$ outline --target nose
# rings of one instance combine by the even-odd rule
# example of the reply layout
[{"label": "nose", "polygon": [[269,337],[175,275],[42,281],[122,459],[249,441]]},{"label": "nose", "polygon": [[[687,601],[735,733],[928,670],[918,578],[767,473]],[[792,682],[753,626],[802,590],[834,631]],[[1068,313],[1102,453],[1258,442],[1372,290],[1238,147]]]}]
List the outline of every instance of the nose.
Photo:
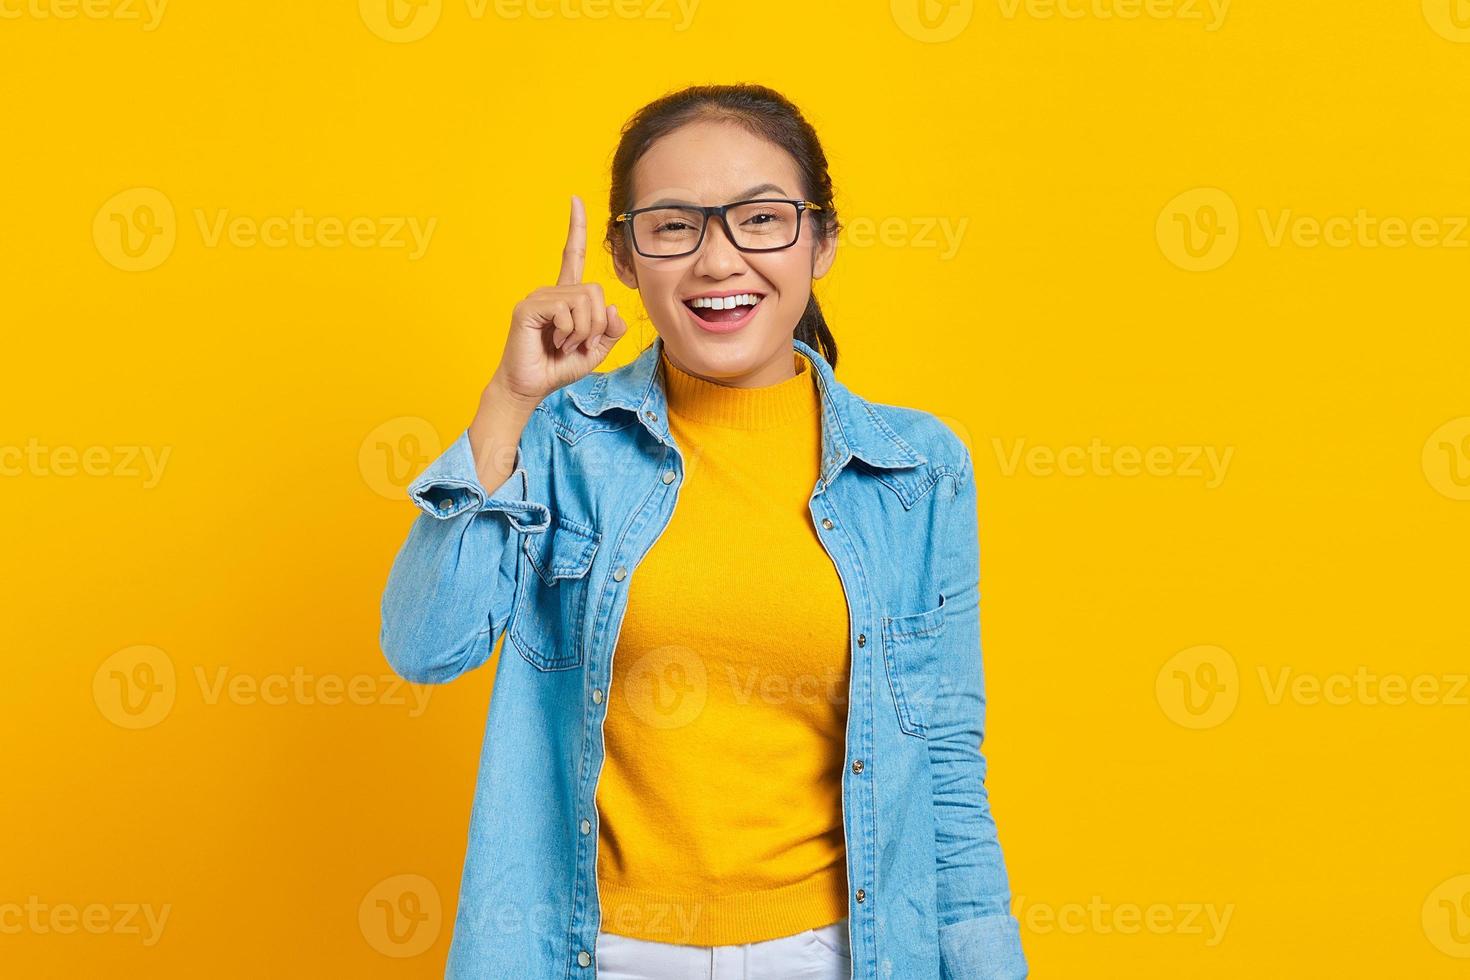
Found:
[{"label": "nose", "polygon": [[723,225],[716,216],[712,216],[706,229],[705,239],[696,257],[696,262],[693,270],[696,274],[706,276],[713,279],[721,279],[741,270],[745,264],[742,254],[732,243],[726,233]]}]

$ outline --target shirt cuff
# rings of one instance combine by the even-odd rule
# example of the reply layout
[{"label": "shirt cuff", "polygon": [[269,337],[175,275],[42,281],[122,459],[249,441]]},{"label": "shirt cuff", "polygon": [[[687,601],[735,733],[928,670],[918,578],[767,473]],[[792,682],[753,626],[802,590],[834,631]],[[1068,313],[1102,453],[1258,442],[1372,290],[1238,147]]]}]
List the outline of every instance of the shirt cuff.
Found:
[{"label": "shirt cuff", "polygon": [[537,533],[544,531],[550,525],[550,512],[546,505],[531,499],[521,448],[517,446],[512,472],[506,481],[489,492],[480,484],[468,433],[466,428],[456,441],[428,466],[407,488],[408,497],[425,512],[436,519],[449,519],[465,513],[503,512],[513,527],[522,532]]},{"label": "shirt cuff", "polygon": [[1026,980],[1029,968],[1022,950],[1018,919],[1007,913],[984,915],[943,926],[940,930],[940,944],[945,977],[956,980]]}]

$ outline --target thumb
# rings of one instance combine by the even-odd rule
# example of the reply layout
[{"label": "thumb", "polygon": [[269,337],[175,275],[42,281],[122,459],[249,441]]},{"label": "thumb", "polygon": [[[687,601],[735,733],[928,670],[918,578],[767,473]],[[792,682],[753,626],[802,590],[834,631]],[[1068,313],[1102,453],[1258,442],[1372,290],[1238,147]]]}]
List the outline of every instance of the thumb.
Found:
[{"label": "thumb", "polygon": [[607,307],[607,316],[608,320],[605,332],[605,336],[615,341],[625,335],[628,330],[628,325],[623,319],[617,309],[616,303]]}]

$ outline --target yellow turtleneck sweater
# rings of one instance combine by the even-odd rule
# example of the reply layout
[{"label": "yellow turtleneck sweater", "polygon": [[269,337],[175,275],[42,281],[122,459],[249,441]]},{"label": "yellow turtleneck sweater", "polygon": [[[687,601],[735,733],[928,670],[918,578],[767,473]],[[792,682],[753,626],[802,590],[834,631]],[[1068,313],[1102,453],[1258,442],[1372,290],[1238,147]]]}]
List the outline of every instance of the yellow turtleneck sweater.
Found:
[{"label": "yellow turtleneck sweater", "polygon": [[648,940],[704,946],[766,941],[835,922],[847,914],[846,858],[841,793],[850,666],[847,605],[841,581],[812,524],[808,504],[820,471],[820,395],[811,363],[795,351],[797,375],[756,389],[719,385],[682,371],[661,357],[671,431],[687,465],[672,518],[630,580],[628,606],[615,650],[604,734],[606,757],[596,796],[600,819],[597,867],[603,931]]}]

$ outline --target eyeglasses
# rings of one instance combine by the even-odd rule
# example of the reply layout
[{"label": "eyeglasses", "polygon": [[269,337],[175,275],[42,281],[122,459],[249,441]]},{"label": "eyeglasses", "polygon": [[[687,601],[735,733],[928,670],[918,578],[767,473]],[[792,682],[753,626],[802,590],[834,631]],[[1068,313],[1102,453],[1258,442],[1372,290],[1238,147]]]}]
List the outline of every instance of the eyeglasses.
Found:
[{"label": "eyeglasses", "polygon": [[671,258],[692,254],[700,248],[711,216],[717,216],[723,225],[727,237],[737,249],[747,252],[768,252],[792,247],[799,238],[802,211],[824,210],[821,205],[809,201],[781,199],[752,199],[719,206],[658,206],[636,209],[618,214],[614,220],[627,226],[634,248],[642,256],[654,258]]}]

